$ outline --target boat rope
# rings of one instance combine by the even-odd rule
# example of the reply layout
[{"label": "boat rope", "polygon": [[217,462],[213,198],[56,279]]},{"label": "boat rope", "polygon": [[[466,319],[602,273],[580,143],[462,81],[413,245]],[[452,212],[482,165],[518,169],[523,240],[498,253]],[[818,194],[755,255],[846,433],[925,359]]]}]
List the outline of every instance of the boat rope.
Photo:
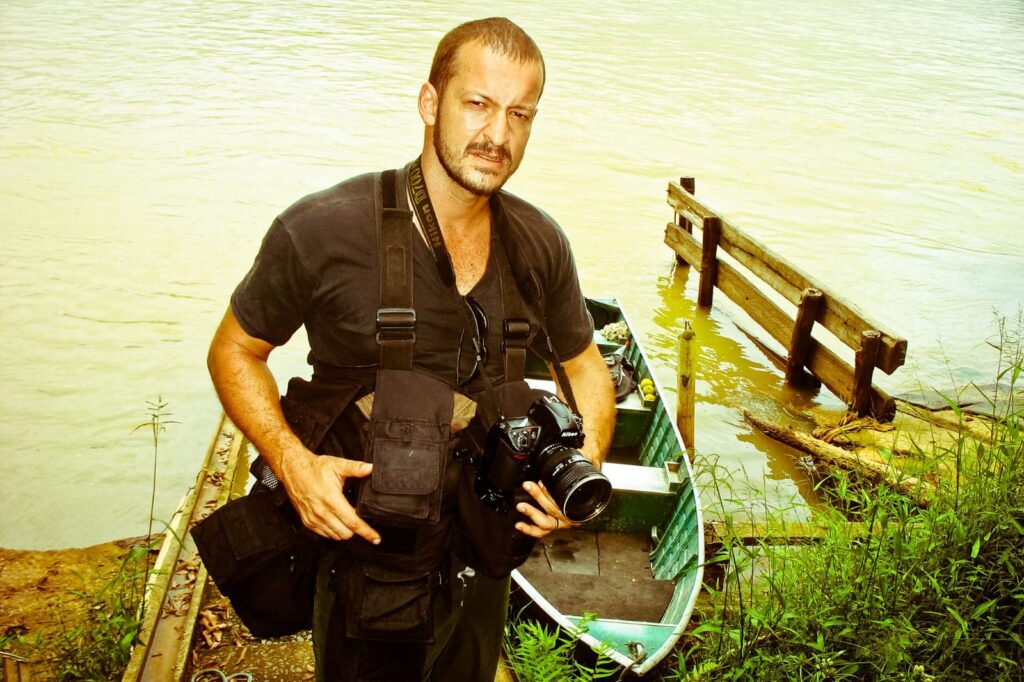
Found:
[{"label": "boat rope", "polygon": [[630,650],[633,658],[629,665],[625,666],[616,679],[616,682],[620,682],[623,678],[632,668],[646,660],[648,654],[643,644],[637,641],[631,641],[626,643],[626,647]]}]

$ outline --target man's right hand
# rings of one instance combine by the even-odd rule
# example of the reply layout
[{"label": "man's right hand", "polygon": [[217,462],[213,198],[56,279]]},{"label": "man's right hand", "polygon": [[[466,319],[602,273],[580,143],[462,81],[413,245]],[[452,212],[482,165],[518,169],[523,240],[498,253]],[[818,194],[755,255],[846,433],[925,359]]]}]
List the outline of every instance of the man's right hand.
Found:
[{"label": "man's right hand", "polygon": [[331,456],[318,456],[306,450],[289,452],[281,461],[281,481],[292,503],[306,527],[325,538],[333,540],[347,540],[357,534],[373,544],[380,544],[380,535],[357,515],[343,493],[344,481],[350,477],[366,477],[372,472],[372,464]]}]

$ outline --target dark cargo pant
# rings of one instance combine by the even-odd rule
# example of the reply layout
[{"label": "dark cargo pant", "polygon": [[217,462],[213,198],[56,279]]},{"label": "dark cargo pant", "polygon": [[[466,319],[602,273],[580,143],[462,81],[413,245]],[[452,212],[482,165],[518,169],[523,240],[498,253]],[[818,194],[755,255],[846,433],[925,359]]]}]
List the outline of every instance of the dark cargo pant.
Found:
[{"label": "dark cargo pant", "polygon": [[450,580],[434,597],[433,612],[435,642],[429,645],[355,640],[345,636],[344,604],[335,598],[330,575],[332,560],[323,560],[318,571],[313,621],[313,638],[318,682],[492,682],[498,665],[509,594],[509,578],[497,580],[476,573],[453,556]]}]

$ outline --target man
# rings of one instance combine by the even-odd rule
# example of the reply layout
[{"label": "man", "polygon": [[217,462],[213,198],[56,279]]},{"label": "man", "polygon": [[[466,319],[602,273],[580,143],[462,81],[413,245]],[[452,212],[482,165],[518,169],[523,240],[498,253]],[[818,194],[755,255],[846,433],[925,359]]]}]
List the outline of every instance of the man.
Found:
[{"label": "man", "polygon": [[[207,364],[225,410],[259,451],[265,480],[281,484],[304,525],[338,547],[320,563],[313,628],[319,680],[420,679],[457,680],[494,679],[508,592],[508,579],[488,579],[449,551],[452,499],[461,465],[448,463],[439,522],[410,531],[357,515],[353,493],[383,462],[363,462],[358,431],[366,420],[350,407],[353,399],[396,400],[373,392],[373,379],[354,381],[361,386],[342,397],[334,379],[353,377],[380,364],[381,277],[375,228],[373,176],[361,176],[299,201],[273,222],[254,265],[237,289],[212,343]],[[425,129],[421,158],[399,173],[400,206],[412,203],[411,179],[420,176],[450,261],[458,294],[450,293],[430,247],[424,213],[415,218],[413,277],[415,337],[412,370],[440,379],[458,393],[456,405],[489,399],[481,382],[503,376],[502,322],[514,291],[505,252],[514,247],[530,264],[542,291],[539,320],[530,326],[531,344],[550,361],[560,360],[583,420],[586,442],[581,452],[598,467],[610,442],[615,405],[608,373],[595,344],[565,236],[545,214],[499,190],[521,163],[544,85],[544,62],[533,40],[507,19],[487,19],[460,25],[442,39],[417,104]],[[442,557],[439,566],[449,574],[431,601],[432,633],[418,642],[396,643],[352,636],[352,605],[339,596],[339,576],[356,564],[397,566],[420,550]],[[314,377],[305,394],[321,396],[333,385],[339,405],[323,426],[339,438],[341,456],[317,456],[286,416],[266,360],[303,323],[309,336]],[[533,539],[572,525],[541,485],[525,483],[533,504],[520,503],[515,528]],[[472,302],[478,323],[475,337],[458,300]],[[303,412],[312,415],[312,399],[298,399]],[[361,401],[362,415],[377,413]],[[396,399],[415,403],[418,395]]]}]

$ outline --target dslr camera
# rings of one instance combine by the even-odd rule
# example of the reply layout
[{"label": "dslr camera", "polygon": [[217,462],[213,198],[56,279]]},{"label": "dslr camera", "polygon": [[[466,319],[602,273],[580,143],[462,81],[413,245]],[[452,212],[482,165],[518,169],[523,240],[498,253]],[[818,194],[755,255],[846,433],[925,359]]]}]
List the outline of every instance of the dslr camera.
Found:
[{"label": "dslr camera", "polygon": [[582,418],[554,396],[544,396],[534,402],[523,417],[502,420],[494,424],[488,432],[475,485],[476,492],[482,501],[496,511],[505,512],[514,507],[516,496],[525,481],[542,482],[566,518],[578,523],[594,518],[608,505],[612,494],[612,484],[577,450],[583,443]]}]

